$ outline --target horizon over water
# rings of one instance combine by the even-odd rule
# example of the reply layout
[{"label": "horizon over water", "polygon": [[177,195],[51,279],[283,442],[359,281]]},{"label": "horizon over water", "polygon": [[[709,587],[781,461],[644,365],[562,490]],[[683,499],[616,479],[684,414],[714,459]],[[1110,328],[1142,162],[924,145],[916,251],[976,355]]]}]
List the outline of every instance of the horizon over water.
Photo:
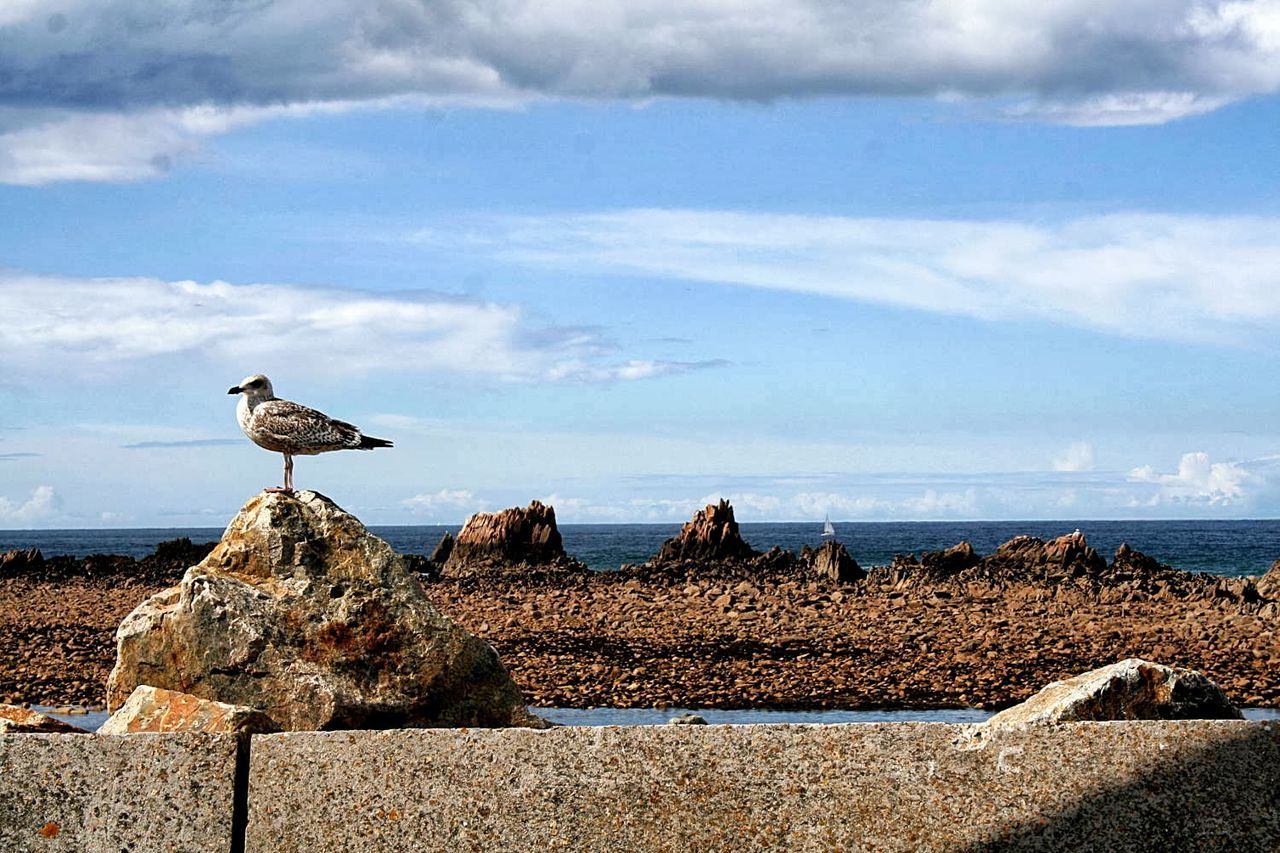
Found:
[{"label": "horizon over water", "polygon": [[[1047,539],[1081,529],[1092,546],[1108,559],[1122,542],[1175,568],[1232,576],[1263,574],[1280,555],[1280,519],[1259,520],[1106,520],[873,522],[859,521],[835,522],[838,538],[862,566],[888,565],[894,555],[942,549],[967,539],[980,553],[989,553],[1016,535],[1027,534]],[[224,528],[191,528],[0,530],[0,551],[36,547],[47,557],[64,554],[80,557],[95,553],[118,554],[139,558],[153,552],[159,542],[183,536],[197,542],[218,540]],[[682,524],[674,523],[560,524],[565,550],[594,570],[612,570],[624,563],[640,563],[657,553],[663,541],[679,532]],[[821,522],[747,522],[739,524],[743,539],[762,552],[776,545],[797,552],[804,544],[820,544]],[[402,553],[429,553],[445,532],[456,533],[461,524],[374,526],[368,528]]]}]

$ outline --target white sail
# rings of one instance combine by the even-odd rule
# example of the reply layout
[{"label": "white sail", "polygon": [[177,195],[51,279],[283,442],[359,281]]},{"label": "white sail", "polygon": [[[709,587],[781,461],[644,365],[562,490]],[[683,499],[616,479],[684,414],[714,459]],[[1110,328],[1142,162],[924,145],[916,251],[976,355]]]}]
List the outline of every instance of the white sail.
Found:
[{"label": "white sail", "polygon": [[836,532],[828,514],[826,517],[822,534],[823,537],[835,537]]}]

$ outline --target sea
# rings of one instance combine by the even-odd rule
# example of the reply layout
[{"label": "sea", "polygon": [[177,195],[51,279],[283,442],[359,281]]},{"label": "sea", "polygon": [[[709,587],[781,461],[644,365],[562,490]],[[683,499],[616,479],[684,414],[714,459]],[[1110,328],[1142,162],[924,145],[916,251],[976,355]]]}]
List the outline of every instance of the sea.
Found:
[{"label": "sea", "polygon": [[[1017,535],[1026,534],[1048,539],[1080,529],[1091,544],[1108,559],[1121,542],[1178,569],[1229,576],[1260,575],[1280,556],[1280,520],[1103,521],[1062,520],[1056,521],[880,522],[834,522],[838,538],[863,567],[891,564],[894,555],[942,549],[966,539],[982,554]],[[139,529],[0,530],[0,550],[37,547],[47,556],[60,555],[118,554],[139,558],[153,552],[159,542],[184,536],[197,543],[219,539],[222,528],[147,528]],[[663,541],[679,532],[681,524],[561,524],[560,529],[566,551],[596,571],[614,570],[624,563],[642,563],[658,551]],[[822,522],[798,523],[742,523],[739,528],[745,540],[761,552],[775,546],[797,551],[805,544],[815,546],[821,543]],[[371,526],[371,530],[402,553],[430,553],[445,532],[457,533],[458,525],[424,525],[416,526]]]}]

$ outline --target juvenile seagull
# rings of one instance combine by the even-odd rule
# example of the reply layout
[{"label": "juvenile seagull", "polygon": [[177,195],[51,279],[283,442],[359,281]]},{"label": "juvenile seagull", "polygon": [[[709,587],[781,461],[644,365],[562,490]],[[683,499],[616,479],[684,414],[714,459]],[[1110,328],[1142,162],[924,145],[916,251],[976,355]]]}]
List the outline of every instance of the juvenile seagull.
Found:
[{"label": "juvenile seagull", "polygon": [[275,397],[270,380],[265,375],[255,374],[244,379],[240,385],[230,388],[227,394],[241,394],[236,411],[239,424],[245,435],[262,448],[284,454],[284,488],[268,488],[273,492],[293,492],[293,455],[316,455],[323,452],[345,449],[370,450],[376,448],[393,446],[391,441],[365,436],[352,424],[331,418],[317,410]]}]

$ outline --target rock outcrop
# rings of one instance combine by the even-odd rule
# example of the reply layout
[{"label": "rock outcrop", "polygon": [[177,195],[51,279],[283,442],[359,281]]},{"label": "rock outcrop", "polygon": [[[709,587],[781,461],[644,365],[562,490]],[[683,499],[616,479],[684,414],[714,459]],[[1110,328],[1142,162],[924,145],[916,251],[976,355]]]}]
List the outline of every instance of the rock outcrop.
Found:
[{"label": "rock outcrop", "polygon": [[817,550],[809,552],[808,557],[809,564],[817,575],[840,583],[849,583],[864,579],[868,575],[849,554],[843,544],[832,539],[823,543]]},{"label": "rock outcrop", "polygon": [[1280,560],[1277,560],[1263,576],[1256,581],[1256,591],[1263,597],[1275,600],[1280,600]]},{"label": "rock outcrop", "polygon": [[760,555],[742,539],[732,506],[727,500],[721,499],[718,504],[710,504],[698,511],[676,536],[665,541],[653,562],[670,564],[689,561],[717,562],[750,560]]},{"label": "rock outcrop", "polygon": [[122,622],[117,632],[117,661],[108,681],[107,709],[118,710],[139,684],[183,692],[200,698],[259,709],[285,730],[407,727],[445,725],[490,726],[537,724],[524,708],[521,695],[491,647],[441,615],[428,599],[418,578],[407,570],[388,544],[369,533],[358,520],[315,491],[264,493],[250,500],[229,525],[221,541],[203,561],[186,572],[180,584],[147,599]]},{"label": "rock outcrop", "polygon": [[189,732],[245,734],[279,732],[279,726],[264,712],[251,708],[203,699],[184,693],[147,686],[138,686],[122,706],[99,728],[97,733],[114,735],[142,733]]},{"label": "rock outcrop", "polygon": [[461,577],[478,574],[517,572],[536,570],[558,572],[586,572],[586,567],[566,554],[556,521],[554,508],[534,499],[527,507],[510,508],[496,513],[476,513],[467,519],[457,537],[447,544],[443,538],[435,553],[447,553],[439,571],[442,577]]},{"label": "rock outcrop", "polygon": [[15,705],[0,704],[0,734],[41,733],[71,733],[86,734],[85,730],[76,727],[41,713]]},{"label": "rock outcrop", "polygon": [[23,574],[41,566],[44,561],[43,553],[37,548],[13,550],[0,554],[0,576],[15,575]]},{"label": "rock outcrop", "polygon": [[1131,658],[1066,680],[1050,684],[1028,700],[991,717],[984,725],[991,726],[1036,723],[1152,719],[1240,719],[1242,715],[1215,683],[1197,671],[1170,667],[1135,658]]}]

